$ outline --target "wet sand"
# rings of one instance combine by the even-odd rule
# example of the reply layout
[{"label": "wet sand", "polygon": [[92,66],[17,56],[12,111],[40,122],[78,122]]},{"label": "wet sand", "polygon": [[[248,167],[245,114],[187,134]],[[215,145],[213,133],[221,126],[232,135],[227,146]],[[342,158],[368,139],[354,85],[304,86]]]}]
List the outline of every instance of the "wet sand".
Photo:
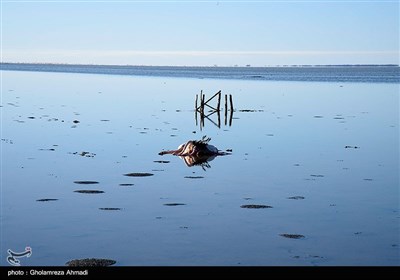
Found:
[{"label": "wet sand", "polygon": [[[366,265],[399,265],[399,191],[399,153],[398,84],[249,81],[50,73],[38,73],[3,71],[2,105],[2,248],[22,251],[27,245],[33,249],[32,257],[20,260],[25,265],[65,265],[70,260],[112,259],[118,266],[169,265],[259,265],[263,266]],[[205,135],[212,138],[210,143],[232,155],[214,158],[205,164],[188,166],[182,158],[171,155],[157,155],[162,150],[172,149],[189,140],[199,140]],[[219,128],[217,114],[210,115],[201,128],[194,112],[195,95],[201,90],[209,96],[220,90],[225,94],[232,94],[235,108],[232,119],[225,121],[225,113],[221,111]],[[5,252],[1,252],[1,265],[7,265]]]}]

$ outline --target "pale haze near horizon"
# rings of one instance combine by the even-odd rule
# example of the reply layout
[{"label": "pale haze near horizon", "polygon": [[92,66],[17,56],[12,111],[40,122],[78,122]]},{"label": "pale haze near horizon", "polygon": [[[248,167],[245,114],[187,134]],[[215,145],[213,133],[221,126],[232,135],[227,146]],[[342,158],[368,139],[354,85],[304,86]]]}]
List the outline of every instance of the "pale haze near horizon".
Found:
[{"label": "pale haze near horizon", "polygon": [[399,64],[399,1],[258,1],[236,2],[214,1],[88,1],[77,2],[59,1],[46,2],[34,1],[1,1],[2,62],[60,63],[142,65],[231,66],[259,66],[305,64]]}]

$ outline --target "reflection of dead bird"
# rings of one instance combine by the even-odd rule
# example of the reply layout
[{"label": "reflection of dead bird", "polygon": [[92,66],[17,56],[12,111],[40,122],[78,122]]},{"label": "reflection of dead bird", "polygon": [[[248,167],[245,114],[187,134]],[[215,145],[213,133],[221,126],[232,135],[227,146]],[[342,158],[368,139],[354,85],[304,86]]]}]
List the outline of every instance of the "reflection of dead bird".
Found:
[{"label": "reflection of dead bird", "polygon": [[231,154],[229,153],[218,150],[215,146],[209,144],[210,139],[205,136],[200,140],[192,140],[185,143],[181,145],[175,150],[171,150],[161,151],[158,155],[170,154],[178,156],[183,159],[185,163],[188,167],[197,166],[201,166],[203,170],[211,167],[208,162],[213,160],[217,156]]},{"label": "reflection of dead bird", "polygon": [[201,168],[204,170],[206,170],[206,168],[211,168],[210,164],[208,163],[211,161],[217,156],[213,155],[204,155],[202,156],[180,156],[188,167],[197,166],[203,167]]},{"label": "reflection of dead bird", "polygon": [[211,139],[212,138],[206,138],[206,136],[205,136],[200,140],[191,140],[185,143],[180,145],[176,150],[168,150],[160,152],[159,155],[170,154],[180,156],[188,156],[197,157],[208,156],[227,155],[228,153],[218,150],[215,146],[208,144]]}]

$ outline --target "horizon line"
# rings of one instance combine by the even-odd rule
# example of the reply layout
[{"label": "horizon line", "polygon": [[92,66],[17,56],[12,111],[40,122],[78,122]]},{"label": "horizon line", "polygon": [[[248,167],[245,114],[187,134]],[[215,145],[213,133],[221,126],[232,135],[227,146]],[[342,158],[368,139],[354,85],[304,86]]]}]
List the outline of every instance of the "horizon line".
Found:
[{"label": "horizon line", "polygon": [[6,62],[0,61],[0,65],[6,64],[10,65],[14,64],[37,65],[49,65],[72,66],[110,66],[133,67],[198,67],[219,68],[217,67],[226,68],[248,68],[252,67],[254,68],[277,67],[332,67],[345,66],[349,67],[376,66],[384,66],[399,67],[400,64],[390,63],[353,63],[345,64],[347,63],[333,64],[277,64],[261,66],[252,66],[251,64],[241,65],[234,64],[236,65],[227,66],[219,65],[215,64],[211,66],[203,65],[156,65],[134,64],[108,64],[74,63],[70,63],[48,62]]}]

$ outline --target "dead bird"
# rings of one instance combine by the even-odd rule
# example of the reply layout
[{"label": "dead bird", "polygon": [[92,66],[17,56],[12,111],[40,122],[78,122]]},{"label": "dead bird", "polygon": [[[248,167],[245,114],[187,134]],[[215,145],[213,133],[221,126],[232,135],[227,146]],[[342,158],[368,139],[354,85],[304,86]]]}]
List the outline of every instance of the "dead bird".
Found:
[{"label": "dead bird", "polygon": [[182,144],[175,150],[169,150],[161,151],[158,155],[170,154],[178,156],[197,156],[195,157],[204,156],[211,156],[224,155],[228,155],[229,153],[218,150],[219,149],[214,146],[209,144],[211,138],[207,138],[206,136],[203,136],[201,140],[191,140],[187,142]]}]

